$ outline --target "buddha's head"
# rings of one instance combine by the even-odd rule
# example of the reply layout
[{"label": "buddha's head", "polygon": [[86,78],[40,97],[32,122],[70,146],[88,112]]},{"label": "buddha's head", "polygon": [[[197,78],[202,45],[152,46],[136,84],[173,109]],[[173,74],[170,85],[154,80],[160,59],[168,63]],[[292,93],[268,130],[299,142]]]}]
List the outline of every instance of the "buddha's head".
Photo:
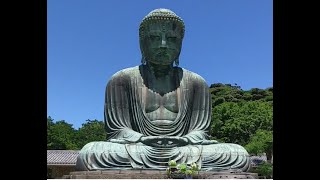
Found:
[{"label": "buddha's head", "polygon": [[174,61],[177,66],[179,63],[179,55],[180,55],[185,28],[183,20],[173,12],[171,10],[160,8],[152,11],[146,16],[145,16],[140,25],[139,32],[139,37],[140,47],[142,55],[142,62],[143,64],[147,62],[154,64],[163,65],[172,65]]}]

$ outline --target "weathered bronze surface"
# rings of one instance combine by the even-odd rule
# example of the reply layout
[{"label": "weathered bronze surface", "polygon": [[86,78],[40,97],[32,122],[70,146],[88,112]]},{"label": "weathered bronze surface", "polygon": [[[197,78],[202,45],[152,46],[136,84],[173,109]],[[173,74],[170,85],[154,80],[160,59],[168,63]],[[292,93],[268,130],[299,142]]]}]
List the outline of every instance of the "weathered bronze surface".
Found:
[{"label": "weathered bronze surface", "polygon": [[105,120],[107,135],[107,141],[91,142],[84,146],[79,155],[76,166],[77,170],[132,169],[166,169],[168,161],[175,160],[178,164],[183,163],[189,164],[196,163],[203,170],[218,170],[235,169],[247,171],[250,165],[249,155],[244,148],[237,144],[221,143],[209,139],[208,133],[211,121],[211,99],[208,86],[204,79],[197,74],[179,67],[179,60],[185,28],[183,20],[173,12],[167,9],[157,9],[150,12],[142,21],[139,29],[140,45],[142,56],[141,65],[121,70],[112,76],[106,87],[105,112]]}]

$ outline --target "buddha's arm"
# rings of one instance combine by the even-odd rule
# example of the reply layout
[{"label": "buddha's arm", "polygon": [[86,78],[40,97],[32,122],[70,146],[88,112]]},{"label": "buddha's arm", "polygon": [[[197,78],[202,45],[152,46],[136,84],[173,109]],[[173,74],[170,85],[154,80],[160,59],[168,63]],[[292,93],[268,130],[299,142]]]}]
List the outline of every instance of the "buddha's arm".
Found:
[{"label": "buddha's arm", "polygon": [[190,122],[189,131],[186,135],[182,136],[187,139],[189,144],[213,144],[218,142],[214,140],[209,140],[209,135],[208,135],[211,122],[211,115],[212,111],[211,106],[211,95],[209,91],[209,88],[206,83],[204,79],[199,76],[195,76],[197,77],[194,79],[193,90],[194,88],[193,99],[191,120]]},{"label": "buddha's arm", "polygon": [[210,144],[214,144],[219,142],[215,140],[209,140],[208,134],[203,131],[195,131],[197,130],[193,131],[184,136],[184,137],[188,139],[189,144],[194,144],[192,145],[200,144],[205,145]]},{"label": "buddha's arm", "polygon": [[138,142],[142,135],[142,134],[133,130],[131,120],[132,122],[132,112],[130,112],[130,107],[129,100],[133,95],[129,94],[130,90],[128,87],[130,83],[128,77],[124,74],[120,72],[114,75],[108,83],[106,88],[105,101],[104,115],[105,123],[105,127],[107,134],[107,139],[112,142],[123,143],[127,143]]},{"label": "buddha's arm", "polygon": [[134,143],[139,142],[142,136],[143,136],[142,134],[132,130],[133,129],[125,128],[121,130],[118,130],[117,134],[108,140],[111,142],[126,144],[129,143]]}]

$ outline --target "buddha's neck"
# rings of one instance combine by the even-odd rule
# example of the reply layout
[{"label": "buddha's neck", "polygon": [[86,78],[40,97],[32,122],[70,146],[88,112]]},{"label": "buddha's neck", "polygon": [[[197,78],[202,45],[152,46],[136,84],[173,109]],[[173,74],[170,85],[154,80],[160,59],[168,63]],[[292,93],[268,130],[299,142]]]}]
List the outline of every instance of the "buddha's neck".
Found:
[{"label": "buddha's neck", "polygon": [[167,65],[163,65],[155,64],[148,62],[147,61],[146,65],[148,69],[157,79],[159,78],[163,78],[167,76],[172,74],[173,70],[173,64]]}]

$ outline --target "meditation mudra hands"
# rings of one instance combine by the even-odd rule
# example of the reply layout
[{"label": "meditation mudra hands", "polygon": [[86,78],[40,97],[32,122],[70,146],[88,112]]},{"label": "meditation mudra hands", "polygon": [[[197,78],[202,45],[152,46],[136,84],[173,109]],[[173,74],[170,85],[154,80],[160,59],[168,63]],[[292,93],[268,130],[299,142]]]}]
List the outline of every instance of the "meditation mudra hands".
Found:
[{"label": "meditation mudra hands", "polygon": [[[139,141],[140,142],[146,145],[154,147],[166,147],[185,146],[189,144],[192,145],[205,145],[216,144],[219,142],[215,140],[201,140],[194,142],[190,142],[186,137],[170,136],[144,136],[140,138]],[[123,139],[110,139],[110,142],[124,144],[129,144],[130,142]]]},{"label": "meditation mudra hands", "polygon": [[155,147],[169,147],[180,146],[184,146],[188,144],[188,139],[184,137],[170,136],[144,136],[146,137],[141,137],[140,140],[143,144]]}]

